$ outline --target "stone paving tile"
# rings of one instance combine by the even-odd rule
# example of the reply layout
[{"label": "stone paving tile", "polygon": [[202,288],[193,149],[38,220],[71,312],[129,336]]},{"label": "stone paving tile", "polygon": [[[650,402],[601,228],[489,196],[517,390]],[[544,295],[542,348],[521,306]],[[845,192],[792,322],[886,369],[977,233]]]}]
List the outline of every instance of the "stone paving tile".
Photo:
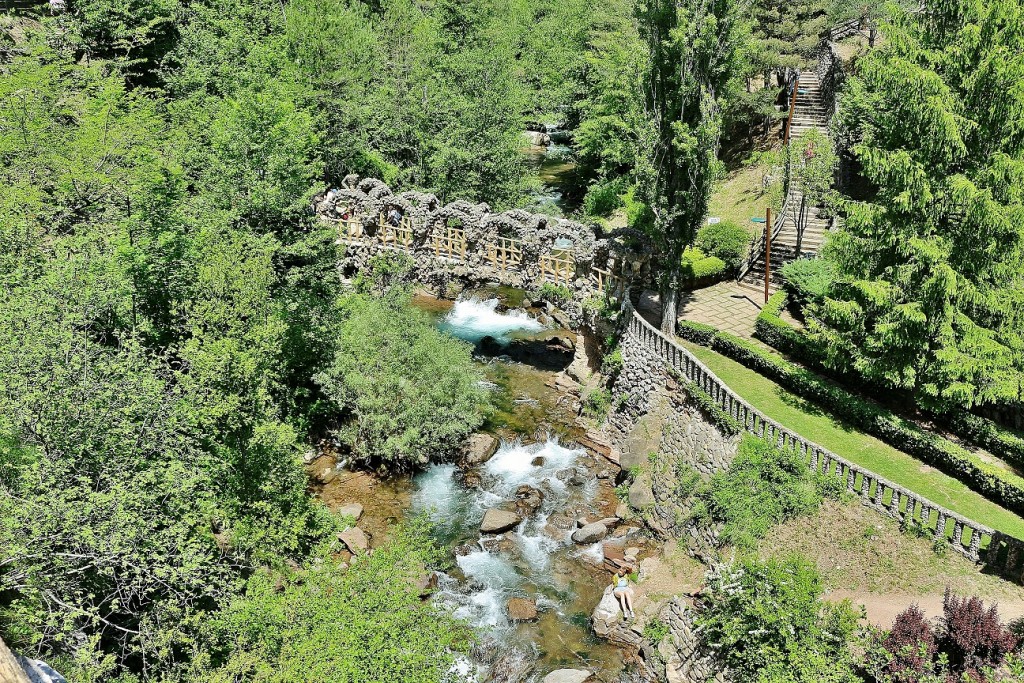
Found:
[{"label": "stone paving tile", "polygon": [[679,306],[679,318],[711,325],[719,329],[747,338],[752,336],[755,320],[761,309],[762,304],[758,293],[746,288],[741,287],[734,282],[723,282],[710,287],[684,293]]}]

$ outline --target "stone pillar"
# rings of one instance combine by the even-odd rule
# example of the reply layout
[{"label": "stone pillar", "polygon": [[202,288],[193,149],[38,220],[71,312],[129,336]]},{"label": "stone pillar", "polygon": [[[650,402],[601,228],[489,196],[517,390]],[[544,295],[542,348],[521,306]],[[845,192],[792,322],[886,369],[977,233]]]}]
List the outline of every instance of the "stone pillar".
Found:
[{"label": "stone pillar", "polygon": [[980,561],[980,547],[982,534],[979,529],[970,526],[971,534],[971,538],[968,551],[968,558],[976,563]]},{"label": "stone pillar", "polygon": [[866,474],[862,474],[861,487],[860,494],[862,505],[870,505],[870,498],[871,486],[874,480]]},{"label": "stone pillar", "polygon": [[876,508],[880,510],[884,510],[884,494],[887,487],[879,481],[876,485],[875,493],[873,503]]},{"label": "stone pillar", "polygon": [[962,539],[964,526],[963,523],[958,520],[954,520],[953,539],[954,548],[962,552],[963,548],[963,541]]},{"label": "stone pillar", "polygon": [[945,531],[946,527],[947,518],[944,511],[940,509],[937,512],[937,517],[936,528],[934,537],[935,541],[940,539],[945,540],[946,535]]},{"label": "stone pillar", "polygon": [[902,520],[902,515],[900,510],[901,496],[900,491],[896,489],[893,489],[893,494],[889,506],[889,515],[898,520]]}]

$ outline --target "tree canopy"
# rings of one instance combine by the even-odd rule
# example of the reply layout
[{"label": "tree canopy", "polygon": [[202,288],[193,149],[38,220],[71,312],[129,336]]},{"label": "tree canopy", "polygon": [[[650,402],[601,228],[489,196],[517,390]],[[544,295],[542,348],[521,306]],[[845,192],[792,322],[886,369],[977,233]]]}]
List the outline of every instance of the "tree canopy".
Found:
[{"label": "tree canopy", "polygon": [[1019,29],[1022,7],[1019,2],[998,3],[950,2],[918,14],[897,16],[883,28],[888,43],[861,59],[842,101],[841,123],[856,158],[875,191],[869,200],[848,203],[845,229],[832,238],[826,256],[838,265],[839,275],[824,303],[810,308],[810,330],[832,366],[856,372],[878,383],[910,391],[926,407],[938,408],[1018,401],[1021,389],[1024,274],[1021,269],[1024,240],[1024,138],[1020,134],[1024,120],[1024,46]]}]

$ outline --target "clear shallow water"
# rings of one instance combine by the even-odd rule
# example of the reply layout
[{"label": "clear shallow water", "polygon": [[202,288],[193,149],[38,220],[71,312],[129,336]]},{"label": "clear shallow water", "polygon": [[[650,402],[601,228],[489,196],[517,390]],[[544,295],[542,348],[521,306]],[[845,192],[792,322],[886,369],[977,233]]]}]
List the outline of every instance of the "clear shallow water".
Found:
[{"label": "clear shallow water", "polygon": [[[581,486],[569,486],[558,476],[588,460],[585,450],[574,447],[575,413],[553,385],[554,373],[498,357],[478,359],[487,379],[481,384],[491,392],[495,409],[483,428],[504,437],[500,448],[486,464],[475,471],[468,487],[454,464],[434,464],[410,481],[408,512],[429,516],[436,539],[453,550],[454,567],[440,580],[437,598],[481,631],[482,636],[507,658],[537,663],[532,676],[513,678],[524,683],[540,681],[548,671],[559,668],[588,668],[601,673],[604,680],[613,680],[622,667],[620,651],[591,635],[588,616],[601,597],[606,577],[592,568],[604,561],[600,544],[577,546],[570,539],[573,522],[578,516],[601,517],[602,494],[593,475]],[[526,310],[499,311],[499,301],[511,306],[520,305],[525,292],[491,288],[470,293],[456,303],[420,296],[413,303],[433,316],[439,328],[458,338],[475,343],[489,335],[500,342],[551,333]],[[542,505],[500,543],[480,543],[479,525],[486,509],[514,501],[516,488],[525,484],[543,492]],[[537,622],[513,624],[507,617],[507,602],[512,596],[536,599],[540,613]],[[460,671],[466,681],[486,680],[476,660],[463,661]]]},{"label": "clear shallow water", "polygon": [[[494,638],[499,648],[516,648],[538,659],[537,680],[552,668],[590,664],[605,673],[614,672],[622,665],[617,650],[592,638],[586,618],[601,589],[585,568],[603,560],[599,545],[579,547],[571,542],[571,522],[577,515],[598,515],[596,478],[589,477],[587,484],[572,486],[563,481],[566,472],[576,468],[586,451],[551,438],[527,445],[516,440],[503,442],[494,456],[479,471],[479,485],[469,489],[461,484],[453,465],[435,464],[413,479],[412,512],[428,515],[439,539],[455,548],[455,568],[441,580],[437,599],[452,608],[455,614]],[[514,500],[516,488],[526,484],[543,492],[543,503],[500,543],[480,543],[479,524],[486,509]],[[536,623],[515,624],[508,619],[506,604],[511,597],[533,598],[542,614]]]}]

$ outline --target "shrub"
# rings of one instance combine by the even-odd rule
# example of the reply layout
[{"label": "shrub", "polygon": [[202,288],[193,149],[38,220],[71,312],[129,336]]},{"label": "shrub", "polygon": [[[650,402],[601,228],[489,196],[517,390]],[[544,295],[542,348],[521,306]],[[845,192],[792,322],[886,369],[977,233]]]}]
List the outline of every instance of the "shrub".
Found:
[{"label": "shrub", "polygon": [[303,682],[341,680],[381,683],[388,681],[423,683],[447,680],[459,654],[467,652],[473,636],[468,626],[431,600],[421,600],[418,582],[442,556],[432,541],[425,526],[421,524],[389,531],[390,541],[347,568],[334,558],[324,557],[321,565],[305,571],[256,571],[248,581],[246,592],[205,624],[206,637],[214,644],[212,661],[195,666],[191,680],[218,683],[246,680]]},{"label": "shrub", "polygon": [[801,258],[784,265],[781,271],[787,291],[801,304],[823,301],[838,274],[837,267],[833,262],[823,258]]},{"label": "shrub", "polygon": [[622,353],[620,348],[616,347],[613,351],[605,355],[602,361],[601,369],[601,373],[607,377],[612,378],[617,377],[621,371],[624,363]]},{"label": "shrub", "polygon": [[644,625],[643,632],[644,638],[650,642],[656,644],[660,643],[670,632],[667,624],[659,618],[652,618]]},{"label": "shrub", "polygon": [[746,229],[732,221],[723,221],[716,224],[705,225],[698,230],[696,235],[695,246],[709,256],[717,257],[722,260],[730,271],[734,271],[738,269],[749,248],[750,236]]},{"label": "shrub", "polygon": [[572,293],[566,286],[545,282],[532,295],[533,299],[546,301],[557,306],[563,306],[572,299]]},{"label": "shrub", "polygon": [[822,499],[811,472],[798,454],[789,450],[782,450],[767,442],[750,435],[744,435],[737,456],[726,470],[716,473],[710,481],[709,505],[713,518],[723,522],[722,540],[742,548],[750,549],[775,525],[793,517],[811,513],[817,509]]},{"label": "shrub", "polygon": [[695,247],[689,247],[684,251],[681,262],[681,270],[684,278],[693,281],[718,277],[725,272],[725,263],[719,258],[712,256],[706,256],[703,251]]},{"label": "shrub", "polygon": [[603,420],[608,414],[611,406],[612,398],[610,391],[604,387],[590,392],[584,400],[583,409],[585,414],[589,417],[596,420]]},{"label": "shrub", "polygon": [[781,681],[788,683],[854,683],[860,680],[854,672],[854,663],[848,644],[857,630],[857,615],[848,602],[832,604],[819,600],[824,590],[815,566],[802,558],[792,557],[787,559],[762,561],[751,559],[739,564],[720,565],[709,571],[701,595],[704,606],[697,619],[700,644],[704,650],[714,652],[716,664],[729,671],[729,679],[737,683],[761,683]]},{"label": "shrub", "polygon": [[950,668],[957,674],[966,672],[977,673],[985,667],[995,667],[1000,665],[1008,653],[1012,652],[1017,644],[1017,637],[1006,627],[1001,624],[995,604],[986,610],[979,597],[957,597],[947,587],[943,603],[944,617],[940,649],[948,655]]},{"label": "shrub", "polygon": [[816,359],[818,355],[805,335],[781,319],[781,313],[788,301],[788,295],[786,291],[779,291],[772,295],[755,320],[755,327],[754,336],[774,348],[784,353],[791,354],[803,360]]},{"label": "shrub", "polygon": [[472,361],[470,344],[455,340],[436,329],[427,315],[411,307],[405,299],[378,299],[356,295],[347,302],[348,317],[340,331],[338,348],[332,366],[315,378],[348,419],[337,434],[350,448],[355,457],[389,469],[406,469],[426,464],[433,455],[442,454],[456,447],[466,435],[482,423],[486,395],[477,383],[483,377]]},{"label": "shrub", "polygon": [[1005,680],[1001,678],[990,678],[985,674],[1007,664],[1012,668],[1019,665],[1009,658],[1019,639],[1010,626],[1002,626],[994,605],[986,610],[979,597],[958,598],[947,588],[943,603],[945,617],[937,628],[928,622],[916,604],[900,614],[888,633],[875,638],[875,646],[868,652],[867,668],[875,680],[898,682]]},{"label": "shrub", "polygon": [[886,661],[881,669],[895,680],[914,680],[931,670],[937,647],[934,633],[922,610],[915,603],[896,617],[892,629],[883,639],[881,645],[887,654]]},{"label": "shrub", "polygon": [[585,215],[592,216],[607,217],[616,209],[624,205],[621,196],[625,189],[625,181],[622,177],[600,182],[593,185],[588,189],[583,201]]}]

